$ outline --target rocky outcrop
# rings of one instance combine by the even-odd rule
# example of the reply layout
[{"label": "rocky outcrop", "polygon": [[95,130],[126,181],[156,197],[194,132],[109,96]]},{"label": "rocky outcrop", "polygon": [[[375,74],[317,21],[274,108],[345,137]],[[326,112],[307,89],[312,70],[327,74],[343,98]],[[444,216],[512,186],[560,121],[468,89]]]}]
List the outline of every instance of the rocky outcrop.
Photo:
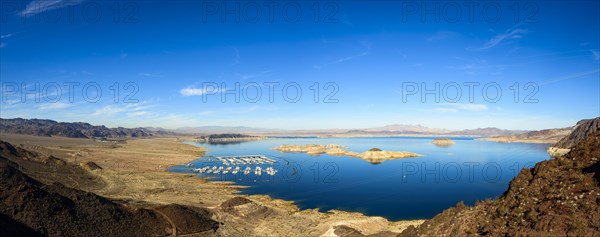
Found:
[{"label": "rocky outcrop", "polygon": [[600,117],[593,119],[581,120],[573,127],[568,135],[564,136],[557,142],[548,148],[548,153],[553,157],[557,157],[565,155],[569,152],[571,147],[585,138],[596,131],[600,130]]},{"label": "rocky outcrop", "polygon": [[321,154],[326,154],[334,156],[344,156],[357,157],[365,160],[369,162],[374,164],[378,164],[384,161],[405,158],[422,156],[422,155],[410,152],[400,151],[387,151],[376,148],[371,149],[362,153],[347,151],[345,146],[334,144],[322,145],[318,144],[298,145],[285,145],[285,144],[278,147],[272,149],[282,152],[299,152],[317,156]]},{"label": "rocky outcrop", "polygon": [[570,134],[564,137],[559,141],[552,146],[554,147],[566,149],[570,148],[577,143],[581,141],[593,133],[600,129],[600,117],[593,119],[582,120],[577,123]]},{"label": "rocky outcrop", "polygon": [[82,168],[88,171],[101,170],[102,168],[94,162],[90,161],[86,162],[83,162],[79,164]]},{"label": "rocky outcrop", "polygon": [[152,132],[144,128],[124,128],[120,127],[116,128],[108,128],[104,126],[95,126],[87,123],[77,122],[72,123],[58,122],[52,120],[34,119],[24,119],[20,118],[10,119],[0,119],[0,133],[9,133],[42,136],[58,136],[76,138],[117,138],[140,137],[146,137],[155,135]]},{"label": "rocky outcrop", "polygon": [[478,235],[501,236],[597,236],[600,231],[600,165],[600,131],[596,131],[576,142],[569,153],[561,157],[540,162],[531,169],[524,169],[511,181],[508,190],[496,200],[478,202],[471,208],[461,203],[439,214],[415,228],[409,227],[399,236],[459,236]]}]

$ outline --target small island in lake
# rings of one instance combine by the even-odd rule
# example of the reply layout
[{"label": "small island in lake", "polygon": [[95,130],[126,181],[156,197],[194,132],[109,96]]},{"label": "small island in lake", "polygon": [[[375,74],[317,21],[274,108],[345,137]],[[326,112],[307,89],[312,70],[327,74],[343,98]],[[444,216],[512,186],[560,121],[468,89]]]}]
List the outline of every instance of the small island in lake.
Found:
[{"label": "small island in lake", "polygon": [[438,139],[434,139],[432,142],[434,145],[442,147],[447,147],[452,145],[456,143],[452,140],[448,138],[436,138]]},{"label": "small island in lake", "polygon": [[285,144],[278,147],[272,149],[277,150],[281,152],[293,152],[306,153],[310,155],[315,155],[317,156],[324,153],[329,155],[336,156],[341,156],[343,155],[353,157],[357,157],[367,161],[374,164],[378,164],[384,161],[389,160],[422,156],[423,155],[410,152],[400,151],[387,151],[376,148],[371,149],[362,153],[355,152],[346,150],[347,147],[340,145],[336,144],[322,145],[318,144],[296,145],[289,145]]}]

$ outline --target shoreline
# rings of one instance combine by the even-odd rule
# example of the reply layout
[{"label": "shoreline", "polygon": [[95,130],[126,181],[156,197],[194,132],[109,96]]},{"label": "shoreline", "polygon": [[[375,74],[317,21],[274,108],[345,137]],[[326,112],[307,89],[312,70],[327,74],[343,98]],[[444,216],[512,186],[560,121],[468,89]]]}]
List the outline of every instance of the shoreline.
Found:
[{"label": "shoreline", "polygon": [[[239,194],[246,196],[252,196],[265,197],[272,200],[279,200],[285,202],[289,202],[296,206],[300,211],[311,210],[315,210],[320,213],[338,212],[353,213],[359,213],[363,215],[368,216],[361,212],[354,212],[336,209],[334,209],[327,211],[320,211],[319,208],[310,208],[302,209],[293,201],[283,199],[279,198],[274,198],[268,194]],[[237,184],[233,181],[212,181],[208,178],[195,177],[197,178],[206,180],[208,182],[227,184],[240,189],[248,188],[251,186],[246,186]],[[381,216],[369,216],[372,217],[380,217],[385,219],[391,222],[416,221],[423,221],[426,219],[407,219],[392,221],[385,217]],[[183,144],[190,145],[195,147],[199,147],[209,152],[209,150],[201,146],[192,145],[187,143],[197,143],[192,140],[184,140],[179,142]],[[177,173],[179,172],[174,172],[168,171],[168,169],[177,166],[183,165],[187,163],[202,159],[202,157],[184,163],[167,167],[164,171],[168,173]],[[362,158],[349,156],[351,158],[356,158],[366,160]],[[306,152],[297,152],[301,153],[308,154]],[[180,174],[187,174],[189,173],[178,173]],[[401,158],[393,158],[396,159],[403,159]],[[405,157],[408,158],[414,158],[412,157]]]},{"label": "shoreline", "polygon": [[[213,211],[216,219],[226,223],[220,230],[223,235],[236,236],[242,234],[254,236],[276,236],[287,235],[302,236],[306,234],[313,236],[331,236],[339,226],[349,226],[367,235],[383,232],[399,233],[410,225],[416,226],[426,220],[412,220],[390,221],[383,217],[366,215],[362,213],[337,210],[322,212],[317,209],[300,209],[294,202],[276,198],[262,194],[240,194],[240,190],[245,187],[230,181],[212,181],[189,174],[170,172],[169,168],[196,160],[208,151],[204,148],[186,143],[190,139],[180,136],[128,139],[125,144],[121,144],[117,147],[107,146],[107,144],[88,139],[53,137],[38,137],[29,135],[3,134],[2,140],[48,155],[53,155],[74,164],[90,161],[94,162],[104,169],[90,172],[105,184],[100,187],[75,187],[90,192],[136,206],[142,205],[177,204],[208,208]],[[239,216],[224,211],[220,205],[224,202],[235,197],[243,197],[252,201],[247,214]]]},{"label": "shoreline", "polygon": [[551,145],[557,142],[553,141],[535,139],[518,139],[512,140],[504,138],[484,137],[482,138],[477,138],[473,140],[485,141],[501,143],[518,143],[537,144],[546,144]]}]

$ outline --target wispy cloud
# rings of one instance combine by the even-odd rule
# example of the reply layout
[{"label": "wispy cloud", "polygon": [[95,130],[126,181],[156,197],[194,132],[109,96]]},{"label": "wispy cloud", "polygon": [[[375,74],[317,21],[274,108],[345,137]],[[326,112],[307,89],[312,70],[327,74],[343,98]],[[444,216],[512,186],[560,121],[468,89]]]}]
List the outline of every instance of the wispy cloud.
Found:
[{"label": "wispy cloud", "polygon": [[239,73],[235,75],[239,76],[242,80],[247,80],[249,79],[261,77],[269,74],[275,71],[276,70],[266,70],[256,74],[241,74]]},{"label": "wispy cloud", "polygon": [[34,0],[28,4],[24,10],[19,13],[21,14],[19,15],[28,17],[31,16],[47,11],[60,8],[67,7],[67,6],[79,4],[82,0]]},{"label": "wispy cloud", "polygon": [[45,110],[52,110],[63,109],[71,107],[74,104],[69,103],[59,102],[55,103],[48,103],[38,106],[38,109]]},{"label": "wispy cloud", "polygon": [[600,69],[593,69],[593,70],[578,72],[560,77],[552,79],[539,82],[538,85],[540,85],[540,86],[554,83],[566,80],[569,80],[578,78],[589,75],[595,74],[600,72]]},{"label": "wispy cloud", "polygon": [[442,107],[440,107],[434,108],[433,111],[436,112],[442,112],[446,113],[449,112],[470,111],[481,111],[488,110],[488,106],[483,104],[478,104],[458,103],[444,103],[439,105]]},{"label": "wispy cloud", "polygon": [[139,73],[136,75],[150,78],[159,78],[163,76],[161,74],[149,73],[145,72],[143,73]]},{"label": "wispy cloud", "polygon": [[[8,33],[10,34],[0,35],[0,39],[7,39],[17,34],[18,33]],[[0,48],[2,48],[6,47],[7,44],[4,42],[0,42]]]},{"label": "wispy cloud", "polygon": [[201,96],[207,93],[217,93],[223,91],[222,89],[208,90],[206,89],[208,88],[199,88],[191,87],[187,87],[185,88],[180,90],[180,94],[184,96]]},{"label": "wispy cloud", "polygon": [[363,57],[369,54],[367,53],[369,52],[364,52],[359,54],[346,57],[340,58],[335,61],[338,63],[340,63],[351,60],[356,58]]},{"label": "wispy cloud", "polygon": [[312,67],[315,69],[321,69],[327,67],[331,65],[338,64],[351,60],[362,57],[366,56],[369,54],[366,50],[365,52],[358,54],[345,57],[342,57],[337,59],[331,63],[327,63],[322,65],[313,65]]},{"label": "wispy cloud", "polygon": [[127,114],[127,115],[132,116],[141,116],[146,115],[149,113],[146,111],[138,111],[136,112],[132,112]]},{"label": "wispy cloud", "polygon": [[241,59],[240,52],[237,48],[233,47],[231,48],[234,50],[235,54],[233,62],[231,65],[236,65],[240,63],[240,57]]},{"label": "wispy cloud", "polygon": [[458,109],[448,108],[441,107],[439,108],[435,108],[431,111],[438,112],[446,113],[453,112],[458,112]]},{"label": "wispy cloud", "polygon": [[448,69],[463,71],[468,74],[472,75],[487,74],[496,75],[500,74],[507,68],[511,66],[506,64],[491,64],[487,62],[487,60],[476,59],[472,60],[463,59],[466,63],[459,65],[450,66],[446,66],[447,70]]},{"label": "wispy cloud", "polygon": [[475,111],[479,111],[486,110],[488,109],[487,105],[481,104],[472,104],[454,103],[448,103],[443,105],[454,107],[457,108],[461,110]]},{"label": "wispy cloud", "polygon": [[96,116],[101,115],[110,115],[126,111],[126,109],[122,107],[110,106],[106,106],[96,110],[96,111],[92,114]]},{"label": "wispy cloud", "polygon": [[440,31],[430,37],[426,38],[426,40],[430,42],[446,39],[452,38],[457,36],[460,35],[459,33],[450,31]]},{"label": "wispy cloud", "polygon": [[596,50],[593,50],[591,51],[593,55],[595,60],[600,60],[600,51]]},{"label": "wispy cloud", "polygon": [[17,33],[11,33],[4,35],[0,35],[0,39],[5,39],[13,36]]},{"label": "wispy cloud", "polygon": [[518,39],[523,37],[523,35],[529,33],[528,29],[518,28],[516,26],[507,30],[503,33],[498,34],[493,37],[482,45],[483,46],[475,47],[470,47],[466,49],[473,50],[486,50],[494,47],[508,40],[514,39]]}]

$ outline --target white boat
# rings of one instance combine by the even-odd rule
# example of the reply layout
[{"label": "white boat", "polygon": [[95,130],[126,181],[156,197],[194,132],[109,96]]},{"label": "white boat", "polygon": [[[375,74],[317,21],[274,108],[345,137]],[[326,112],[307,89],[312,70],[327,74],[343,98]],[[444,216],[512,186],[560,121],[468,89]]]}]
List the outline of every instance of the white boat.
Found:
[{"label": "white boat", "polygon": [[277,170],[276,170],[272,167],[267,167],[266,170],[267,174],[272,176],[276,174]]},{"label": "white boat", "polygon": [[232,174],[236,174],[240,171],[240,167],[238,165],[234,170],[233,168]]},{"label": "white boat", "polygon": [[254,170],[255,174],[255,175],[260,176],[262,173],[262,168],[260,167],[256,167],[255,172]]},{"label": "white boat", "polygon": [[247,175],[251,172],[252,169],[250,167],[246,167],[244,171],[244,174]]}]

